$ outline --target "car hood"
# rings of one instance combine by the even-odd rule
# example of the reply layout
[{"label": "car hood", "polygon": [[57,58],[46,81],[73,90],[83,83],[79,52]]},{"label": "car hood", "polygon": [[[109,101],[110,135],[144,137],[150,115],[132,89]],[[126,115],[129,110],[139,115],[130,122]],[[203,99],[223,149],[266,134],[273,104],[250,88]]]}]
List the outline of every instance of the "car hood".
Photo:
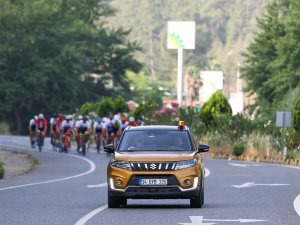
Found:
[{"label": "car hood", "polygon": [[159,162],[164,162],[168,161],[170,162],[184,160],[189,160],[194,158],[195,152],[189,151],[180,151],[176,152],[164,151],[137,151],[133,152],[115,152],[114,159],[117,160],[127,161],[146,162],[154,162],[152,161]]}]

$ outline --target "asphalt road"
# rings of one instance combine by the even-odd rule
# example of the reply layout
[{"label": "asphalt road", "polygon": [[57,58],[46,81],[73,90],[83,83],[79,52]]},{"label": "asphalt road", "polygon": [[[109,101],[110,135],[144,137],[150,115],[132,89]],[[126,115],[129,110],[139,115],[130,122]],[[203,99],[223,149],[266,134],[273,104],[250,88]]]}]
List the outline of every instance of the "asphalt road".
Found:
[{"label": "asphalt road", "polygon": [[94,225],[173,225],[184,224],[188,225],[213,224],[236,225],[240,224],[275,225],[300,225],[300,215],[300,197],[296,198],[300,193],[300,168],[285,167],[269,164],[259,164],[243,162],[222,160],[205,160],[206,173],[205,188],[205,206],[200,209],[190,209],[188,200],[129,200],[127,206],[117,209],[107,209],[106,166],[111,156],[103,151],[99,154],[92,148],[85,157],[78,155],[74,149],[68,154],[53,152],[47,139],[46,145],[42,152],[30,148],[28,137],[0,136],[0,145],[8,147],[12,149],[25,150],[38,159],[39,165],[37,169],[27,174],[3,180],[0,180],[0,225],[7,225]]}]

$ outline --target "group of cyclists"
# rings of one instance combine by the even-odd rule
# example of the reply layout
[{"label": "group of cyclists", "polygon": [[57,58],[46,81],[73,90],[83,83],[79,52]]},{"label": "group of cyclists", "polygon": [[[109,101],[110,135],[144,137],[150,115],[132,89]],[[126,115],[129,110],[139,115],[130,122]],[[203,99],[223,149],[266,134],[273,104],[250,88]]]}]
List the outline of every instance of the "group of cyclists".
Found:
[{"label": "group of cyclists", "polygon": [[[93,143],[96,148],[98,153],[105,145],[110,144],[116,145],[124,129],[128,126],[137,126],[142,125],[142,120],[135,121],[133,117],[129,117],[124,113],[114,114],[110,112],[106,117],[99,117],[93,120],[88,116],[83,116],[79,115],[76,119],[72,116],[74,115],[53,114],[49,122],[50,138],[52,147],[53,145],[53,150],[57,150],[61,152],[68,152],[71,146],[72,142],[76,142],[77,151],[85,155],[86,152]],[[41,112],[40,114],[32,118],[29,123],[30,142],[33,149],[37,143],[40,151],[47,133],[47,126],[48,128],[47,120]]]}]

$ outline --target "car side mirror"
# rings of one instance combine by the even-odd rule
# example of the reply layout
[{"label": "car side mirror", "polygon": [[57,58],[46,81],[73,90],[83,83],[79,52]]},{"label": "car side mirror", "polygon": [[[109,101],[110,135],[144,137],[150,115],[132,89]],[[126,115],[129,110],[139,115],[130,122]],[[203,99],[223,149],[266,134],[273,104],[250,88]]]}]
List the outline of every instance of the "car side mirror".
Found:
[{"label": "car side mirror", "polygon": [[208,145],[204,144],[199,144],[198,148],[198,152],[208,152],[210,148]]},{"label": "car side mirror", "polygon": [[108,153],[114,153],[115,149],[113,144],[109,144],[104,146],[104,151]]}]

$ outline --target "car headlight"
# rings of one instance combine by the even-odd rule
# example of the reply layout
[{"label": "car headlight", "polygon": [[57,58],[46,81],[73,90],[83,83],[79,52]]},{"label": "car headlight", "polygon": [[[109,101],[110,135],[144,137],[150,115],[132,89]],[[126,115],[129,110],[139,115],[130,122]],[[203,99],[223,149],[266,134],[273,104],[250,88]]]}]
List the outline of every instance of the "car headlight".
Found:
[{"label": "car headlight", "polygon": [[129,162],[123,161],[121,161],[115,160],[111,162],[111,166],[114,167],[120,168],[122,169],[131,170],[131,167]]},{"label": "car headlight", "polygon": [[190,160],[178,161],[176,165],[175,170],[178,170],[192,167],[196,165],[197,161],[198,160],[192,159],[194,160]]}]

